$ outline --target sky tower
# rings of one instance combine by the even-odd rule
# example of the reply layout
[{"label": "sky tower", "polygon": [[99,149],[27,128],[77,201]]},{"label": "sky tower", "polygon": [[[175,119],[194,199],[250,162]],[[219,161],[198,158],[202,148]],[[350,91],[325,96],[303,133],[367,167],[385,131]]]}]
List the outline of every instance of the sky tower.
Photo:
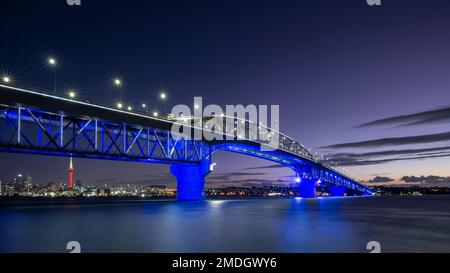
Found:
[{"label": "sky tower", "polygon": [[70,156],[69,172],[69,181],[68,186],[69,184],[69,189],[72,190],[73,188],[73,158],[71,157]]}]

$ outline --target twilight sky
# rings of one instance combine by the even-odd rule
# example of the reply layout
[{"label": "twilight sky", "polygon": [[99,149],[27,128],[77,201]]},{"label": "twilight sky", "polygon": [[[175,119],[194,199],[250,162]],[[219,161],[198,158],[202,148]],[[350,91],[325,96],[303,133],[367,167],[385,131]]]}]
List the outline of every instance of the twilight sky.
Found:
[{"label": "twilight sky", "polygon": [[[116,101],[112,80],[116,75],[124,80],[124,99],[133,106],[145,102],[154,109],[167,111],[175,104],[192,104],[193,96],[202,96],[205,104],[280,104],[280,130],[350,171],[370,183],[437,185],[450,185],[450,21],[450,2],[445,0],[384,0],[381,7],[369,7],[364,0],[217,0],[201,1],[197,0],[105,1],[82,0],[81,7],[69,7],[64,0],[43,1],[3,0],[0,21],[0,74],[11,74],[15,86],[51,89],[53,84],[51,73],[45,65],[45,59],[50,55],[56,56],[60,65],[57,83],[61,93],[70,88],[78,89],[81,99],[111,105]],[[106,183],[123,183],[174,184],[175,180],[168,174],[168,166],[80,159],[75,159],[75,176],[85,184]],[[254,183],[292,183],[291,170],[276,167],[263,160],[223,152],[216,155],[217,171],[208,178],[208,187],[229,184],[250,185]],[[68,158],[0,154],[0,180],[8,181],[18,172],[31,174],[35,182],[66,181]],[[170,95],[166,106],[157,101],[157,94],[163,88]]]}]

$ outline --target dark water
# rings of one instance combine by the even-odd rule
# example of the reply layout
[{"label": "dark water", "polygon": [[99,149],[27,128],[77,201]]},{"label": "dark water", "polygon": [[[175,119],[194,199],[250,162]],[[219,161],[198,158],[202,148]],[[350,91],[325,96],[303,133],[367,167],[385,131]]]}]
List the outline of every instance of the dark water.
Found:
[{"label": "dark water", "polygon": [[235,200],[180,203],[173,201],[161,201],[146,203],[83,205],[71,205],[5,208],[0,209],[0,252],[67,252],[66,245],[68,241],[79,241],[83,252],[367,252],[366,247],[368,241],[380,241],[382,252],[450,252],[450,196],[423,196],[418,197],[323,198],[319,199]]}]

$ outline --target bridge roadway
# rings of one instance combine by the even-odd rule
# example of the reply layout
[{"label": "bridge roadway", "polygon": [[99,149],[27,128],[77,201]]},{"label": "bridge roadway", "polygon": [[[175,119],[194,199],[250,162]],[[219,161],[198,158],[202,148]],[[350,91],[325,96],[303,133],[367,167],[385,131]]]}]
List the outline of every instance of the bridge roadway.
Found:
[{"label": "bridge roadway", "polygon": [[[258,134],[257,139],[250,139],[247,131],[244,137],[235,136],[233,129],[224,133],[229,136],[223,140],[194,140],[182,134],[173,134],[171,130],[174,123],[181,124],[191,129],[190,135],[194,135],[195,131],[212,131],[211,118],[205,118],[202,122],[202,126],[195,126],[191,123],[186,124],[178,119],[158,118],[134,112],[130,112],[34,91],[0,85],[0,151],[5,152],[66,156],[165,164],[169,164],[171,172],[177,179],[178,193],[178,200],[198,200],[204,198],[205,178],[213,170],[212,155],[218,151],[227,151],[265,159],[291,168],[297,176],[298,194],[302,197],[316,197],[316,186],[324,187],[332,196],[355,195],[372,195],[371,189],[329,166],[323,164],[298,142],[287,136],[268,128],[265,136]],[[262,146],[273,146],[270,137],[273,133],[278,135],[279,143],[272,151],[261,149]],[[225,119],[233,119],[234,124],[238,122],[237,118],[225,117]],[[248,128],[251,123],[242,120]]]}]

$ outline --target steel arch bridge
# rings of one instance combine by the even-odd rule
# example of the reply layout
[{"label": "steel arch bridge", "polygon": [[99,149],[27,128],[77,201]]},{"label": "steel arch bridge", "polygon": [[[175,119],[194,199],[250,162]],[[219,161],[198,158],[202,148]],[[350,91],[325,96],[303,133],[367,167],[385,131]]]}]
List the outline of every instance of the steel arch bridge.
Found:
[{"label": "steel arch bridge", "polygon": [[[181,124],[179,119],[157,118],[137,113],[129,112],[98,105],[8,86],[0,85],[0,152],[76,157],[168,164],[172,174],[177,178],[178,200],[200,200],[205,198],[205,185],[206,177],[212,170],[212,155],[220,150],[261,158],[290,167],[297,174],[298,190],[301,197],[316,197],[316,186],[326,187],[332,196],[342,196],[346,193],[350,195],[371,195],[372,191],[367,187],[329,166],[323,164],[298,142],[287,136],[267,128],[266,133],[250,138],[247,131],[245,136],[237,136],[233,129],[223,132],[229,137],[222,140],[195,140],[185,134],[177,134],[170,132],[174,123]],[[201,128],[189,125],[192,130],[211,130],[213,118],[206,118],[201,121]],[[240,121],[233,117],[224,117],[225,122],[236,124]],[[279,141],[276,147],[272,146],[270,139],[275,133]],[[247,128],[251,125],[248,121],[240,120]],[[262,145],[271,146],[272,149],[261,149]]]}]

